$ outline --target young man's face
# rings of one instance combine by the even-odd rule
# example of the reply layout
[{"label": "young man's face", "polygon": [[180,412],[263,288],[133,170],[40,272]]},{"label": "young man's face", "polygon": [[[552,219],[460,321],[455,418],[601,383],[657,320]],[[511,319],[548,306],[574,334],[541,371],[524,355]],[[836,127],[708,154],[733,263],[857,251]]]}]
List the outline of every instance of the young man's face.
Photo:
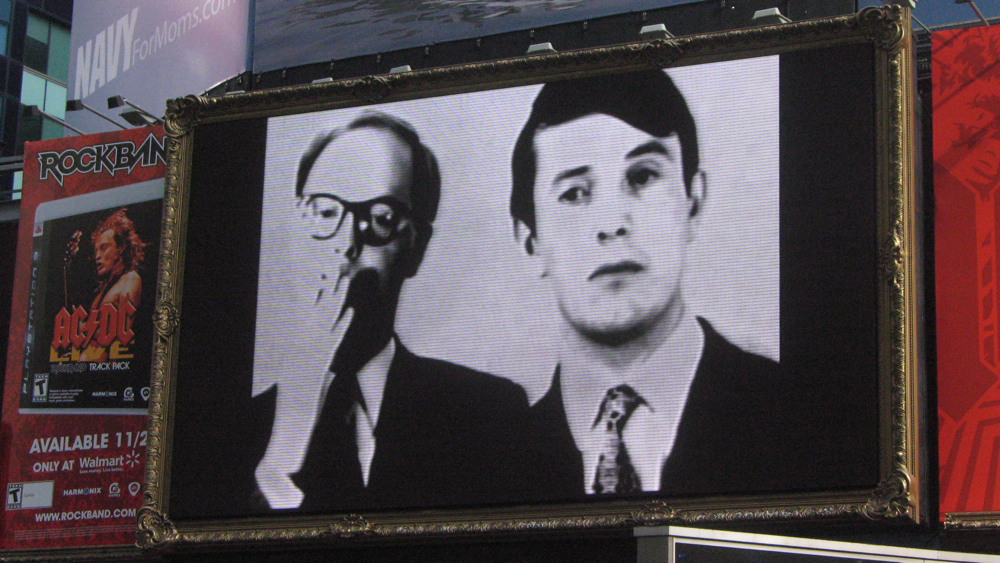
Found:
[{"label": "young man's face", "polygon": [[109,229],[99,234],[94,243],[96,268],[98,276],[102,277],[111,275],[116,273],[123,268],[121,257],[121,250],[116,243],[113,230]]},{"label": "young man's face", "polygon": [[682,167],[680,142],[676,134],[659,139],[609,115],[594,114],[538,131],[535,136],[537,167],[534,198],[536,211],[535,250],[542,261],[543,274],[553,279],[558,303],[564,319],[580,333],[597,338],[619,340],[643,333],[666,315],[684,307],[679,295],[686,250],[693,236],[693,201],[686,193]]}]

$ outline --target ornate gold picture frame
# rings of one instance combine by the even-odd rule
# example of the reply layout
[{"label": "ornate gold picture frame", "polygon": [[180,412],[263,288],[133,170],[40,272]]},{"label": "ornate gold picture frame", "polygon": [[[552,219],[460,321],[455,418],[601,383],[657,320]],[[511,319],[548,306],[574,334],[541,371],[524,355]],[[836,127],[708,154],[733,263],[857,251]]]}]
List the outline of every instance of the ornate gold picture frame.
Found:
[{"label": "ornate gold picture frame", "polygon": [[[191,96],[170,102],[166,119],[170,142],[157,303],[146,483],[137,529],[140,547],[177,549],[252,543],[281,543],[622,528],[647,525],[840,519],[921,521],[919,426],[918,275],[910,23],[908,11],[894,6],[825,19],[207,98]],[[406,271],[392,344],[393,362],[405,353],[424,366],[420,383],[453,369],[455,382],[482,376],[495,385],[479,406],[487,411],[518,383],[510,401],[534,404],[523,422],[504,410],[499,426],[527,440],[548,434],[534,414],[561,382],[566,405],[573,364],[554,342],[534,337],[571,316],[562,300],[559,309],[538,307],[554,269],[531,275],[533,258],[552,251],[543,225],[540,236],[517,214],[509,173],[518,133],[551,85],[626,84],[664,68],[695,115],[704,171],[687,177],[685,228],[699,212],[701,249],[688,257],[684,291],[690,299],[699,367],[717,341],[779,376],[715,413],[705,406],[739,385],[715,382],[705,404],[696,399],[699,375],[680,388],[701,429],[729,419],[759,421],[695,445],[692,456],[709,469],[686,475],[643,492],[599,495],[589,480],[570,494],[543,487],[499,497],[480,487],[464,497],[420,478],[394,487],[401,496],[341,505],[337,493],[310,509],[291,483],[318,443],[332,385],[317,368],[314,381],[288,367],[330,335],[299,331],[284,341],[275,336],[307,315],[287,281],[322,275],[283,242],[302,220],[321,220],[311,183],[327,149],[353,133],[402,127],[420,136],[414,144],[436,154],[441,194],[436,219],[411,198],[379,216],[378,198],[321,193],[346,209],[340,223],[353,222],[354,249],[396,249],[420,238],[419,222],[435,222],[430,244],[420,248],[423,264]],[[500,441],[481,458],[471,445],[454,461],[456,490],[476,480],[462,463],[505,479],[503,464],[553,453],[549,446]],[[358,449],[375,448],[365,479],[373,489],[391,413],[384,407],[369,438],[357,429]],[[282,398],[261,409],[258,401],[277,386],[277,394],[299,393],[284,427],[305,437],[276,455]],[[577,116],[536,126],[534,156],[543,163],[542,137],[568,123],[600,122],[601,109],[582,109]],[[782,471],[745,483],[732,476],[740,463],[758,457],[781,462]],[[359,157],[330,192],[383,169]],[[651,134],[654,157],[675,163],[670,134]],[[640,257],[610,267],[613,276],[653,270]],[[617,116],[582,132],[628,129],[632,118]],[[337,225],[311,237],[334,245],[347,229]],[[370,392],[364,389],[353,415],[372,417]],[[445,417],[449,440],[467,439],[463,425]],[[686,448],[681,428],[671,438],[673,451],[652,454],[672,457]],[[270,462],[277,481],[263,485],[261,454]],[[638,218],[601,239],[639,232]],[[559,205],[598,191],[556,193]],[[524,482],[563,482],[545,469]],[[372,115],[390,117],[391,125],[364,122]],[[476,433],[489,425],[477,418],[466,425]],[[391,366],[382,406],[393,392]],[[374,145],[361,143],[353,150],[360,155]],[[306,165],[310,146],[320,146]]]}]

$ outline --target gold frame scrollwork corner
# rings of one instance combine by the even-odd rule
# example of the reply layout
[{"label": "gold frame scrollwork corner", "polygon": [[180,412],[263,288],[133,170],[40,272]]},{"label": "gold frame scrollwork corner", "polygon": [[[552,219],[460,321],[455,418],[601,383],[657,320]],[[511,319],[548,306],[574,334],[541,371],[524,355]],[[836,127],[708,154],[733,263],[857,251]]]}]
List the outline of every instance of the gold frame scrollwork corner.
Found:
[{"label": "gold frame scrollwork corner", "polygon": [[872,520],[899,519],[915,519],[915,509],[911,502],[910,489],[910,476],[898,469],[887,479],[883,480],[872,493],[872,495],[860,511],[865,518]]},{"label": "gold frame scrollwork corner", "polygon": [[864,8],[857,15],[856,24],[859,28],[874,45],[881,50],[888,52],[892,52],[899,49],[907,35],[906,28],[908,18],[904,17],[904,7],[895,4],[889,6]]},{"label": "gold frame scrollwork corner", "polygon": [[144,506],[139,509],[137,520],[136,547],[146,550],[162,548],[176,542],[180,537],[173,523],[162,513],[148,506]]},{"label": "gold frame scrollwork corner", "polygon": [[181,98],[168,99],[166,103],[166,113],[164,124],[166,132],[172,137],[179,137],[188,134],[197,122],[200,112],[210,100],[196,95],[189,95]]}]

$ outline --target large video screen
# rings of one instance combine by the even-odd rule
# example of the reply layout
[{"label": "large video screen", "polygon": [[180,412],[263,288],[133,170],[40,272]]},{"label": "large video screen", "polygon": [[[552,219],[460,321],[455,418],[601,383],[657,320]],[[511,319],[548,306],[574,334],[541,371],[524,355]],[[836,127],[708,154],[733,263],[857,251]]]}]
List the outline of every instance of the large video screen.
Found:
[{"label": "large video screen", "polygon": [[[566,133],[580,142],[553,138],[549,154],[538,154],[536,168],[552,167],[545,185],[535,184],[535,233],[511,214],[511,152],[542,85],[323,112],[268,119],[253,374],[255,392],[276,387],[281,398],[266,462],[282,475],[298,472],[320,414],[316,408],[338,345],[336,333],[324,350],[316,349],[326,330],[303,312],[316,308],[321,323],[352,326],[338,316],[344,308],[360,323],[367,307],[396,308],[385,336],[393,336],[391,360],[409,351],[418,358],[434,358],[507,380],[524,390],[531,404],[543,399],[560,369],[565,409],[589,431],[606,391],[619,379],[645,388],[650,405],[632,415],[637,423],[677,427],[708,334],[728,333],[743,349],[775,363],[780,360],[778,58],[773,57],[676,69],[670,76],[696,105],[702,146],[684,147],[675,133],[662,138],[615,118],[590,113],[566,124]],[[418,188],[394,189],[395,164],[383,157],[396,141],[387,127],[408,124],[440,171],[440,196],[431,234],[414,275],[404,279],[398,299],[370,305],[393,272],[389,263],[406,246],[393,240],[382,247],[354,242],[356,222],[369,220],[377,230],[379,207],[342,218],[335,198],[366,202],[394,193],[415,208]],[[664,323],[662,341],[643,343],[634,358],[574,377],[568,371],[591,361],[570,351],[593,338],[573,328],[585,322],[608,323],[607,337]],[[631,455],[667,456],[670,435],[637,440]],[[701,172],[690,180],[701,193],[688,195],[682,162],[684,150],[699,152]],[[276,487],[273,505],[295,507],[296,491]],[[332,135],[312,169],[304,172],[303,155]],[[651,124],[673,118],[673,110],[649,103]],[[366,404],[381,402],[391,417],[383,392],[362,386]],[[383,412],[373,404],[360,422],[377,429]],[[307,232],[318,221],[341,229],[334,237]],[[646,490],[659,491],[658,469],[652,467]],[[308,174],[301,196],[295,189],[298,174]],[[616,354],[626,344],[593,348]],[[606,154],[584,154],[596,146],[608,149]],[[620,77],[605,77],[607,84],[617,89]],[[734,73],[743,78],[737,86],[725,78]],[[385,387],[395,383],[391,367]],[[676,347],[690,348],[677,358]],[[525,442],[505,439],[502,446]]]},{"label": "large video screen", "polygon": [[[884,246],[885,235],[910,228],[908,174],[883,176],[878,167],[900,166],[898,150],[910,140],[901,116],[910,102],[884,60],[899,53],[856,39],[761,56],[717,56],[672,66],[598,65],[579,71],[580,60],[614,60],[615,51],[556,54],[541,74],[537,58],[520,60],[532,80],[517,72],[442,90],[440,76],[398,76],[248,95],[248,100],[177,109],[179,122],[196,117],[195,135],[182,134],[176,166],[187,171],[182,263],[181,279],[163,297],[180,319],[158,354],[173,366],[153,399],[171,400],[169,440],[169,481],[159,490],[171,518],[196,534],[205,519],[254,517],[245,526],[269,530],[290,516],[330,526],[330,518],[368,533],[411,533],[426,513],[443,526],[490,521],[501,530],[546,521],[553,527],[598,527],[652,519],[809,517],[819,511],[918,518],[908,491],[896,489],[900,460],[886,464],[890,447],[913,446],[894,427],[913,413],[888,408],[895,394],[911,392],[910,316],[909,255]],[[482,79],[483,68],[439,70]],[[337,101],[341,91],[359,94],[370,103]]]}]

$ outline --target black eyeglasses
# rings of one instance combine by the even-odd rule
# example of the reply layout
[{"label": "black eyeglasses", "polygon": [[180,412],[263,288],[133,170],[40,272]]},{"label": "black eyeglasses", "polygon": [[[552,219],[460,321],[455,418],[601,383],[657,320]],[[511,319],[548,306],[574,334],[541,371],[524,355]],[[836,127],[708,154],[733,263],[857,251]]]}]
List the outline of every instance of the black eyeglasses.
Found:
[{"label": "black eyeglasses", "polygon": [[299,203],[304,207],[302,217],[308,226],[311,236],[317,240],[327,240],[334,237],[339,231],[348,212],[354,216],[354,227],[357,242],[370,246],[383,246],[396,239],[404,226],[404,222],[410,220],[410,210],[405,204],[390,196],[385,196],[361,202],[350,202],[331,194],[311,194]]}]

